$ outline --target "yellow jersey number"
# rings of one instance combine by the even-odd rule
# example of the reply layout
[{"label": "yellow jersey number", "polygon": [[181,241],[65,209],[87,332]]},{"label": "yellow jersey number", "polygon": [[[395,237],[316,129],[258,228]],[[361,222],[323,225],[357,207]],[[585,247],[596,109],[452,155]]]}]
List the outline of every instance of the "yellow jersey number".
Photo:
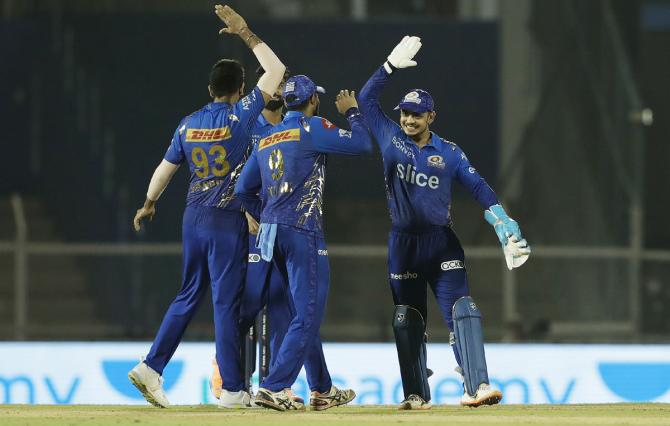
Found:
[{"label": "yellow jersey number", "polygon": [[[226,159],[227,152],[223,146],[219,145],[214,145],[206,152],[202,147],[194,147],[191,154],[191,158],[196,167],[195,174],[201,178],[206,178],[211,174],[217,177],[222,177],[228,174],[230,170],[230,165]],[[213,157],[210,164],[210,157]]]}]

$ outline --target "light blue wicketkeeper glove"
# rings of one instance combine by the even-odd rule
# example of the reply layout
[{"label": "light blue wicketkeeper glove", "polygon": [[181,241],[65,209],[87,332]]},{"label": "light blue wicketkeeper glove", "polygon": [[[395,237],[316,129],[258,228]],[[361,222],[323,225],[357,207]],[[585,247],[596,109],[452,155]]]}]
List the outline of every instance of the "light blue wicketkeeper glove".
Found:
[{"label": "light blue wicketkeeper glove", "polygon": [[484,212],[484,216],[487,222],[493,226],[497,236],[502,246],[508,269],[511,270],[522,265],[529,257],[531,250],[525,239],[522,238],[521,232],[517,222],[509,217],[502,206],[499,203],[491,206]]}]

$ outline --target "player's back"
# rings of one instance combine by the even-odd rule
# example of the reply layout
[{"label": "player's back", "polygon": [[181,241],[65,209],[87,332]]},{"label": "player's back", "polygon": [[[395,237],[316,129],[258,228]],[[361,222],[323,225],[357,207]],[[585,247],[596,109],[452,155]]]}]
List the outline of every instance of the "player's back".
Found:
[{"label": "player's back", "polygon": [[223,102],[212,102],[182,120],[175,134],[164,159],[176,164],[187,162],[191,174],[186,203],[221,208],[228,210],[241,210],[241,203],[234,198],[234,186],[238,176],[250,152],[252,144],[250,135],[251,129],[264,105],[263,97],[259,89],[255,88],[251,93],[235,104]]},{"label": "player's back", "polygon": [[284,224],[310,230],[322,230],[322,213],[323,191],[325,183],[325,172],[326,154],[317,151],[312,142],[311,126],[315,124],[321,125],[323,119],[329,125],[328,121],[319,117],[307,117],[298,112],[290,111],[279,125],[273,127],[260,140],[257,147],[256,156],[261,173],[262,185],[262,197],[265,203],[261,217],[262,222]]}]

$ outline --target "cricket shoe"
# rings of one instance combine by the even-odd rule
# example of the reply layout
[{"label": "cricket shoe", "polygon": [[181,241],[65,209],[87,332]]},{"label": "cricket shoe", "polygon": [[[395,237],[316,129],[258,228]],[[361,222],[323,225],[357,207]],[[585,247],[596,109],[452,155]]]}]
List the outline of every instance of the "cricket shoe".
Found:
[{"label": "cricket shoe", "polygon": [[422,397],[415,394],[410,394],[405,400],[401,402],[398,408],[401,410],[428,410],[432,408],[431,404],[423,399]]},{"label": "cricket shoe", "polygon": [[162,386],[163,382],[163,378],[154,370],[142,361],[128,373],[128,377],[131,382],[143,395],[147,402],[159,408],[168,408],[170,404],[164,391]]},{"label": "cricket shoe", "polygon": [[356,397],[356,393],[351,389],[343,389],[341,390],[334,386],[332,386],[329,392],[320,393],[315,391],[311,392],[310,397],[310,406],[311,410],[322,411],[337,406],[346,404],[352,401]]},{"label": "cricket shoe", "polygon": [[237,391],[228,391],[224,389],[220,389],[220,395],[219,399],[218,408],[231,409],[246,409],[257,408],[252,402],[252,398],[249,393],[243,390]]},{"label": "cricket shoe", "polygon": [[303,400],[300,398],[296,397],[290,389],[284,389],[276,393],[264,388],[259,388],[258,392],[255,397],[255,404],[263,407],[280,411],[290,411],[294,410],[296,411],[305,410],[305,406]]},{"label": "cricket shoe", "polygon": [[493,388],[488,384],[482,383],[478,388],[474,397],[465,392],[461,399],[460,403],[462,406],[473,407],[478,407],[482,405],[493,405],[499,403],[502,399],[503,396],[501,391]]},{"label": "cricket shoe", "polygon": [[212,374],[210,380],[210,385],[211,391],[215,398],[219,399],[221,394],[221,390],[223,385],[223,381],[215,358],[211,360],[213,369]]}]

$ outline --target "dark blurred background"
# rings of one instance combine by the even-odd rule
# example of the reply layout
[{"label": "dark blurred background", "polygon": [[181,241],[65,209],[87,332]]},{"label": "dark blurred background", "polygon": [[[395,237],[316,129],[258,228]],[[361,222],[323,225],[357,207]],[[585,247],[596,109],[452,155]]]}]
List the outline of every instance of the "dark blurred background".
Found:
[{"label": "dark blurred background", "polygon": [[[294,73],[307,74],[330,92],[322,97],[322,115],[345,127],[332,102],[340,88],[359,89],[405,33],[423,38],[417,67],[397,74],[381,100],[389,115],[400,96],[416,86],[430,91],[437,102],[434,132],[459,144],[519,222],[534,252],[525,267],[508,273],[495,235],[476,204],[465,191],[457,191],[452,209],[456,231],[465,246],[471,290],[485,315],[485,333],[489,341],[606,342],[670,342],[670,283],[669,170],[670,50],[670,1],[653,0],[309,0],[228,1]],[[159,201],[157,216],[139,236],[130,224],[146,193],[148,182],[181,118],[208,102],[207,79],[210,66],[221,57],[240,58],[247,67],[247,89],[254,86],[256,61],[238,37],[217,35],[222,25],[213,12],[213,1],[139,0],[0,0],[0,138],[4,159],[0,174],[0,340],[151,340],[180,283],[180,229],[188,173],[183,166]],[[331,293],[321,335],[325,341],[391,341],[392,302],[387,282],[385,244],[390,222],[386,208],[380,156],[376,153],[365,158],[329,158],[324,220],[331,262]],[[213,339],[211,304],[204,302],[186,337],[195,340]],[[431,296],[430,341],[448,341],[448,331]]]}]

